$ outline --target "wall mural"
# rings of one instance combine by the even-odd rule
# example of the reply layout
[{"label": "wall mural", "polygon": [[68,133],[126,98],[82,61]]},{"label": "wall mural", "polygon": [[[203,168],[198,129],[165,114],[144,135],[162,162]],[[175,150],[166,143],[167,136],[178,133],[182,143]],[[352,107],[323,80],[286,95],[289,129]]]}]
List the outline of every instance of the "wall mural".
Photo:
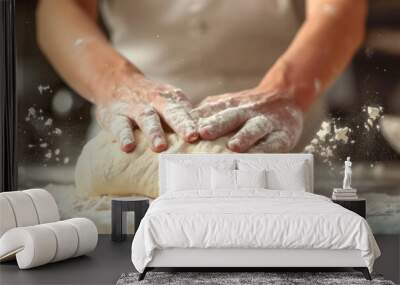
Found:
[{"label": "wall mural", "polygon": [[[93,33],[91,25],[68,25],[68,33],[54,29],[52,19],[66,17],[55,7],[37,7],[35,1],[18,1],[16,8],[17,25],[18,189],[43,187],[54,195],[64,219],[76,216],[91,218],[96,224],[101,234],[111,232],[110,198],[117,196],[142,195],[154,198],[158,196],[157,175],[159,153],[226,153],[233,152],[254,153],[299,152],[313,153],[315,160],[315,193],[331,197],[333,189],[343,187],[344,161],[351,156],[352,187],[356,188],[358,197],[367,199],[367,219],[375,233],[400,234],[400,48],[387,39],[400,38],[400,29],[386,30],[382,20],[387,9],[395,9],[384,4],[371,4],[367,23],[366,36],[359,49],[351,54],[349,64],[338,55],[335,62],[320,49],[316,57],[324,61],[310,68],[314,73],[312,79],[294,87],[283,88],[279,77],[281,65],[276,63],[293,40],[304,18],[301,7],[294,4],[270,10],[261,5],[259,11],[240,8],[251,21],[238,23],[225,14],[220,25],[215,25],[211,10],[220,11],[221,7],[189,3],[175,21],[168,18],[175,5],[151,7],[151,2],[138,1],[139,11],[152,8],[166,14],[150,24],[146,13],[125,16],[131,1],[103,1],[97,11],[97,27]],[[147,77],[142,76],[133,66],[123,66],[124,74],[109,71],[120,63],[120,58],[136,64]],[[325,66],[338,69],[327,79],[318,76],[318,72],[325,74]],[[258,25],[266,15],[274,21],[274,25]],[[332,7],[321,7],[320,13],[336,13]],[[309,78],[305,69],[295,76]],[[293,99],[294,94],[304,94],[304,100]],[[140,26],[142,31],[132,31],[131,26]],[[110,62],[100,65],[107,54]],[[111,81],[118,76],[118,84]],[[260,35],[268,35],[268,41]]]}]

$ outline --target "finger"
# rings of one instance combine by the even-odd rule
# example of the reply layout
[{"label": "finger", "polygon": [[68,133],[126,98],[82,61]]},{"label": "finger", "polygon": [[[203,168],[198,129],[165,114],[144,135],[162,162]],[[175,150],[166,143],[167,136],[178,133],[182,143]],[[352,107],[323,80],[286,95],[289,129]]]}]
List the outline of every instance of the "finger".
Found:
[{"label": "finger", "polygon": [[134,116],[134,120],[147,138],[152,150],[156,152],[160,152],[166,150],[168,146],[164,131],[161,125],[160,119],[153,107],[149,106],[145,106],[142,110],[138,115]]},{"label": "finger", "polygon": [[119,143],[122,151],[127,152],[127,153],[131,152],[135,149],[136,145],[134,137],[133,128],[131,121],[128,117],[122,115],[114,114],[111,112],[109,112],[105,109],[100,109],[97,113],[97,117],[100,125],[106,130],[110,132],[113,136]]},{"label": "finger", "polygon": [[172,100],[176,102],[179,102],[186,107],[191,108],[192,108],[190,101],[189,100],[188,101],[186,96],[181,89],[177,88],[173,88],[172,86],[167,86],[167,87],[155,93],[160,96],[159,97],[163,99],[162,101],[164,102],[166,100]]},{"label": "finger", "polygon": [[243,127],[239,130],[237,134],[232,137],[229,141],[227,145],[229,149],[235,152],[244,152],[246,151],[262,138],[273,131],[273,124],[271,120],[264,115],[259,115],[252,118],[247,121]]},{"label": "finger", "polygon": [[187,111],[185,106],[177,102],[171,101],[167,102],[161,113],[164,119],[173,130],[188,142],[192,142],[196,141],[199,137],[199,135],[195,121],[192,118]]},{"label": "finger", "polygon": [[177,88],[174,89],[174,90],[176,101],[181,103],[185,108],[187,111],[191,110],[193,106],[192,105],[190,101],[189,101],[184,93],[181,89]]},{"label": "finger", "polygon": [[191,116],[195,119],[197,119],[211,116],[225,109],[232,107],[232,103],[231,100],[223,101],[225,100],[219,100],[221,101],[211,102],[205,103],[196,108],[193,109],[190,113]]},{"label": "finger", "polygon": [[199,122],[199,130],[200,136],[204,139],[212,140],[231,132],[243,125],[250,116],[250,112],[247,108],[239,107],[235,107],[233,108],[229,108],[209,117],[200,119]]},{"label": "finger", "polygon": [[289,152],[294,146],[290,138],[290,135],[285,131],[280,130],[282,131],[274,131],[268,135],[265,139],[263,139],[255,146],[249,149],[248,153],[278,153]]},{"label": "finger", "polygon": [[191,114],[193,118],[197,119],[206,117],[210,116],[227,108],[228,108],[227,104],[225,102],[221,101],[219,102],[213,102],[205,104],[193,109],[190,113]]},{"label": "finger", "polygon": [[135,149],[136,145],[132,126],[131,121],[130,119],[124,116],[119,115],[115,115],[114,118],[111,123],[110,127],[110,131],[120,144],[122,150],[127,153],[131,152]]},{"label": "finger", "polygon": [[196,124],[192,117],[190,116],[189,111],[191,108],[191,104],[182,91],[182,90],[174,88],[176,89],[167,90],[160,92],[160,100],[156,100],[152,103],[159,112],[170,127],[187,142],[192,142],[196,141],[199,137]]}]

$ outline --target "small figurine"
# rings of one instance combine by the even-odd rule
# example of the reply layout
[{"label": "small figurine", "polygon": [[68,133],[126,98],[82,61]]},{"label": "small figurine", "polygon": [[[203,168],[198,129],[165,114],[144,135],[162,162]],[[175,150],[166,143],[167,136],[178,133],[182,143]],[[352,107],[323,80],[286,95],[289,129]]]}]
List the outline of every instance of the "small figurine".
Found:
[{"label": "small figurine", "polygon": [[347,157],[347,159],[344,164],[345,164],[344,176],[343,185],[343,189],[352,189],[351,184],[352,168],[351,170],[352,162],[350,161],[350,157]]}]

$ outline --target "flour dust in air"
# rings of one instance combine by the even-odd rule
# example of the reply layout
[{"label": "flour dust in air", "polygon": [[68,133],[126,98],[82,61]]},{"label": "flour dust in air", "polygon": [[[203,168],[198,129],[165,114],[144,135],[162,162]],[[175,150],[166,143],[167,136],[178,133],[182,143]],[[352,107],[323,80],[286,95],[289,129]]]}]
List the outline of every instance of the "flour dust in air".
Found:
[{"label": "flour dust in air", "polygon": [[[349,144],[354,144],[357,142],[352,137],[352,133],[355,131],[349,126],[340,126],[340,119],[329,119],[322,122],[320,127],[315,136],[305,148],[303,152],[312,153],[321,159],[323,163],[325,163],[332,168],[336,152],[337,149],[341,146]],[[362,124],[358,124],[355,128],[370,132],[374,128],[378,131],[380,131],[379,120],[382,116],[383,110],[382,106],[363,106],[361,110],[363,118]]]}]

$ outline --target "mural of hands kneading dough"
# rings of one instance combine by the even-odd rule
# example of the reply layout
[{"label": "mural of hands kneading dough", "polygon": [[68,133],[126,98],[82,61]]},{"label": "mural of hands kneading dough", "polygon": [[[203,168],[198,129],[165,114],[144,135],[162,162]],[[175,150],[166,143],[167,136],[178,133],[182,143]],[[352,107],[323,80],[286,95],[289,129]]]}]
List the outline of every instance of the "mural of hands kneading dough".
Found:
[{"label": "mural of hands kneading dough", "polygon": [[[86,171],[77,181],[77,186],[89,192],[116,194],[136,193],[156,197],[156,185],[145,186],[156,181],[146,176],[157,172],[155,152],[251,152],[262,153],[291,151],[306,137],[310,138],[322,119],[315,115],[322,109],[321,96],[347,65],[363,40],[367,7],[366,1],[328,0],[309,0],[303,3],[280,0],[269,1],[257,0],[250,4],[246,1],[152,1],[40,0],[37,10],[37,33],[39,46],[56,70],[75,91],[95,105],[98,123],[105,130],[86,145],[78,162],[77,171]],[[133,171],[142,176],[133,182]],[[106,32],[99,23],[98,19],[102,19]],[[126,185],[137,185],[137,191]]]}]

